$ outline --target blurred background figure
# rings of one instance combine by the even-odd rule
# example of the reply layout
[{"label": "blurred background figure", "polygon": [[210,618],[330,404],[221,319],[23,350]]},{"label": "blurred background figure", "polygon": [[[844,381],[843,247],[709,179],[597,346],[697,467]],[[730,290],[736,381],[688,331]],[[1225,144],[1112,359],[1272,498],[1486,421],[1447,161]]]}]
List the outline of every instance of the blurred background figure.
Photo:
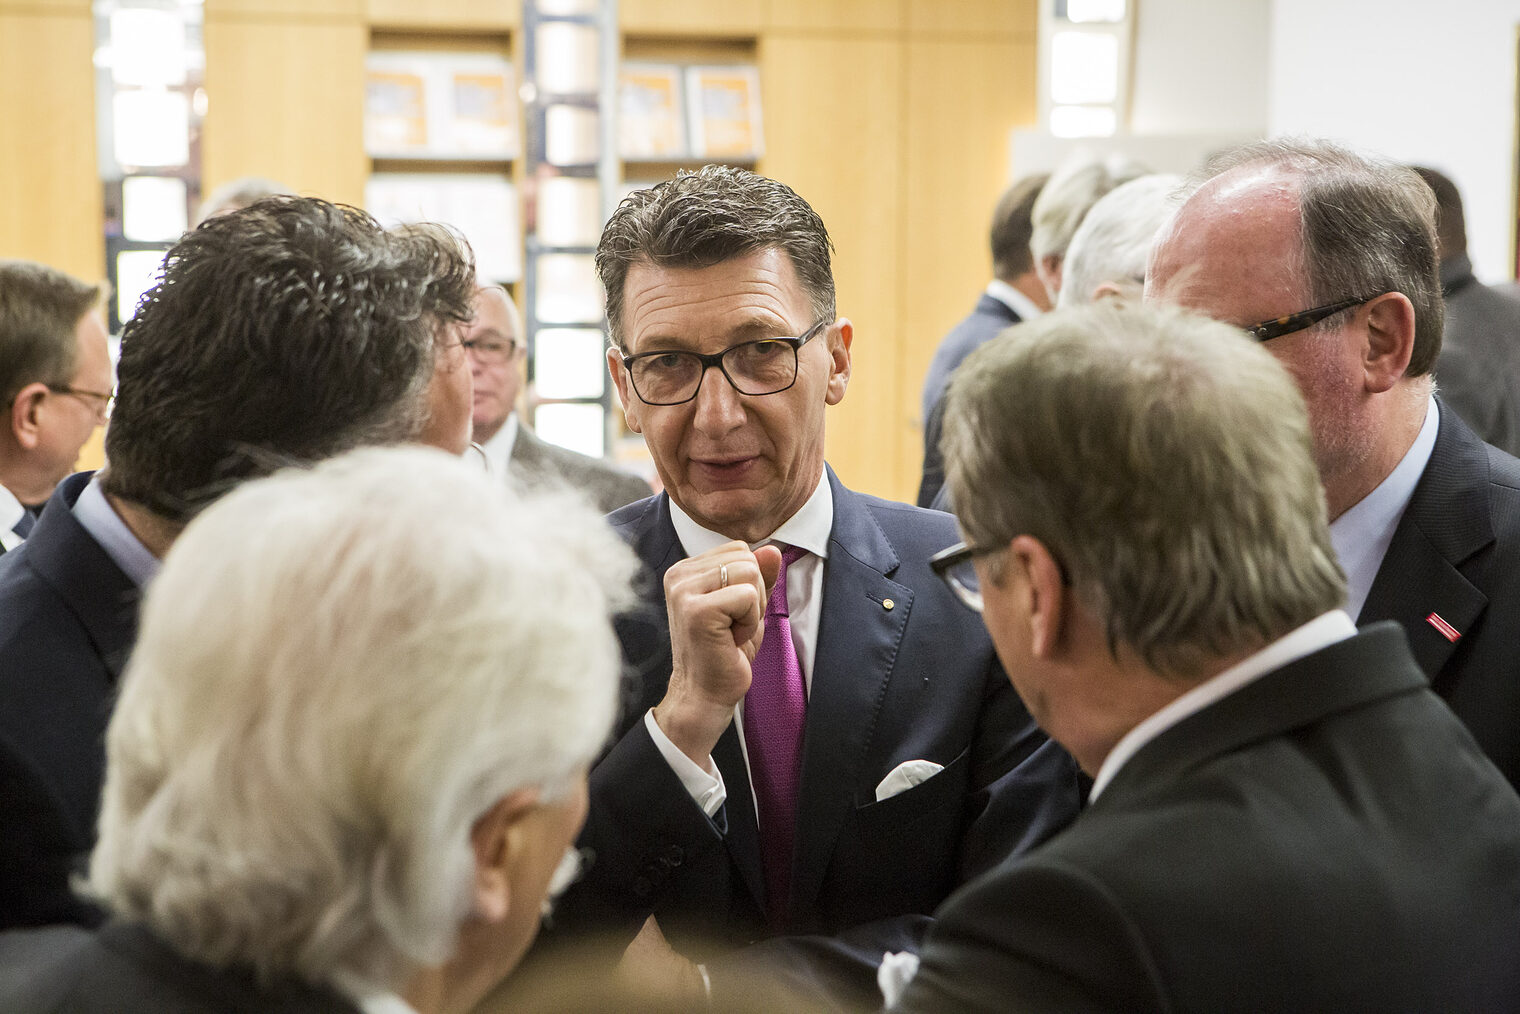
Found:
[{"label": "blurred background figure", "polygon": [[1105,158],[1079,157],[1067,162],[1052,174],[1033,206],[1030,244],[1035,268],[1047,292],[1050,304],[1056,305],[1063,285],[1063,266],[1067,251],[1079,226],[1089,210],[1099,199],[1119,185],[1149,172],[1147,168],[1123,156],[1111,155]]},{"label": "blurred background figure", "polygon": [[193,226],[197,226],[209,218],[232,211],[240,210],[264,198],[272,196],[294,196],[296,191],[276,181],[260,177],[248,176],[235,179],[213,190],[202,202],[196,213]]},{"label": "blurred background figure", "polygon": [[582,491],[605,513],[651,495],[649,484],[598,460],[543,441],[522,423],[517,413],[524,381],[525,346],[520,316],[509,294],[499,284],[478,287],[475,298],[475,319],[467,331],[464,346],[468,354],[473,384],[473,439],[482,446],[493,473],[511,476],[530,487],[559,482]]},{"label": "blurred background figure", "polygon": [[1059,303],[1062,308],[1089,303],[1108,296],[1138,301],[1143,294],[1146,265],[1156,234],[1180,203],[1181,176],[1173,174],[1147,174],[1116,187],[1093,205],[1073,236],[1065,258]]},{"label": "blurred background figure", "polygon": [[0,936],[0,1009],[38,1011],[465,1011],[513,967],[536,933],[546,895],[586,812],[585,773],[615,716],[619,652],[609,618],[628,598],[634,558],[591,509],[567,497],[517,497],[475,470],[430,449],[371,449],[246,484],[204,512],[177,541],[145,602],[142,631],[111,726],[100,839],[91,860],[89,885],[116,918],[99,931],[61,926]]},{"label": "blurred background figure", "polygon": [[0,427],[0,554],[19,545],[31,531],[37,512],[73,468],[83,446],[107,416],[115,383],[102,311],[103,287],[88,284],[47,266],[29,261],[0,260],[0,401],[5,411],[5,425]]},{"label": "blurred background figure", "polygon": [[1435,371],[1441,395],[1485,441],[1514,454],[1520,453],[1520,301],[1505,296],[1500,289],[1479,283],[1468,255],[1464,207],[1460,193],[1451,179],[1435,169],[1415,165],[1414,171],[1429,185],[1436,198],[1436,222],[1441,285],[1446,307],[1442,347]]},{"label": "blurred background figure", "polygon": [[970,352],[1012,324],[1033,319],[1050,308],[1050,299],[1035,270],[1030,249],[1031,211],[1049,176],[1041,173],[1019,179],[1003,193],[995,208],[990,231],[993,276],[972,311],[945,336],[932,359],[925,378],[921,400],[925,448],[923,474],[917,499],[918,506],[929,507],[944,480],[938,445],[941,426],[938,408],[951,373]]}]

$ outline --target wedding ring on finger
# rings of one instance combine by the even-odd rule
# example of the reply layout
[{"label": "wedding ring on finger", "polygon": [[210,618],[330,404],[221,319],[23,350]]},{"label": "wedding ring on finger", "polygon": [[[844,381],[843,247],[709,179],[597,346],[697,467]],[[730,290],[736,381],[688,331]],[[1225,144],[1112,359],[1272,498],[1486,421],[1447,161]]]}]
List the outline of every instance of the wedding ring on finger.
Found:
[{"label": "wedding ring on finger", "polygon": [[728,588],[729,582],[728,564],[725,564],[720,567],[719,576],[720,589]]}]

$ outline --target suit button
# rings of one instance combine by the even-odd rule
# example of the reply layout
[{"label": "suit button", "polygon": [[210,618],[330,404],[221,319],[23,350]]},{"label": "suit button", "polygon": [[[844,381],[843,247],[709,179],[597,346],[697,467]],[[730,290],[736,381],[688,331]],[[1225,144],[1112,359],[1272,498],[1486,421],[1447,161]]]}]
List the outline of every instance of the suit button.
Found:
[{"label": "suit button", "polygon": [[646,898],[654,891],[654,885],[648,877],[640,876],[634,882],[632,886],[633,893],[640,898]]},{"label": "suit button", "polygon": [[680,866],[684,860],[685,854],[684,849],[678,845],[671,845],[665,850],[662,858],[672,867]]}]

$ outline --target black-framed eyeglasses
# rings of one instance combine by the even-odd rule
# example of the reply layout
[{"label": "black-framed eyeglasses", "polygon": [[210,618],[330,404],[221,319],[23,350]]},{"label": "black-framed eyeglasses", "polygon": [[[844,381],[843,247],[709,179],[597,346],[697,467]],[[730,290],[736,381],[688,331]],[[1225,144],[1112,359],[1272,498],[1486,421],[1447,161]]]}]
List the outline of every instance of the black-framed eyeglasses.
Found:
[{"label": "black-framed eyeglasses", "polygon": [[708,370],[716,366],[732,387],[741,394],[755,397],[778,393],[793,387],[798,373],[798,350],[823,331],[829,321],[824,320],[816,323],[799,337],[778,337],[740,343],[716,353],[707,354],[675,350],[658,350],[623,356],[621,360],[635,392],[643,403],[658,406],[680,405],[695,399]]},{"label": "black-framed eyeglasses", "polygon": [[504,342],[466,339],[461,344],[466,353],[472,355],[483,365],[501,365],[514,359],[522,347],[516,340],[509,340]]},{"label": "black-framed eyeglasses", "polygon": [[78,388],[68,385],[53,385],[49,384],[47,389],[55,393],[77,397],[88,402],[98,401],[99,403],[95,410],[98,417],[103,420],[109,418],[111,407],[115,397],[114,393],[104,393]]},{"label": "black-framed eyeglasses", "polygon": [[1266,342],[1307,328],[1339,312],[1367,302],[1377,297],[1380,293],[1370,296],[1344,299],[1328,304],[1259,323],[1243,329],[1259,342]]},{"label": "black-framed eyeglasses", "polygon": [[945,582],[960,601],[974,611],[980,613],[983,609],[983,601],[978,578],[972,562],[975,557],[999,551],[1006,546],[977,547],[960,542],[933,555],[929,561],[930,568]]}]

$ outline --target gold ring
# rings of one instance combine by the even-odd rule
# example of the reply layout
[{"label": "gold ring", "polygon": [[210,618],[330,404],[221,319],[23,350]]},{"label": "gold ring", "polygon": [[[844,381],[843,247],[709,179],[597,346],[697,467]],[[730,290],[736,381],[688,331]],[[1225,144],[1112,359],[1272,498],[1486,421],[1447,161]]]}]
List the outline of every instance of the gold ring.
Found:
[{"label": "gold ring", "polygon": [[719,575],[720,583],[720,589],[726,588],[729,583],[728,565],[725,564],[720,567]]}]

